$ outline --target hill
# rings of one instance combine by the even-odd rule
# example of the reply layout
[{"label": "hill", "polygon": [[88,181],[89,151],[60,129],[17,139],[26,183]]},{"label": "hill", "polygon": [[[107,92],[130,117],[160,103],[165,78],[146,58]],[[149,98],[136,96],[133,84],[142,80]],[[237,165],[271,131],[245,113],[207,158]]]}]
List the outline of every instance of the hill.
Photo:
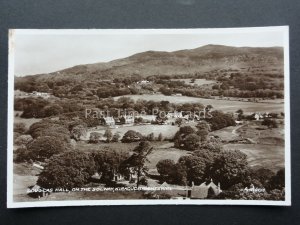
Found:
[{"label": "hill", "polygon": [[207,45],[195,49],[183,50],[171,52],[149,51],[136,54],[129,57],[112,61],[105,63],[101,63],[81,65],[76,66],[52,73],[46,74],[35,75],[35,79],[38,79],[39,81],[51,79],[58,80],[67,78],[71,78],[77,80],[89,79],[93,80],[104,79],[108,79],[122,76],[127,77],[133,75],[140,75],[144,77],[155,75],[174,75],[187,74],[204,73],[219,70],[239,70],[247,68],[259,68],[263,71],[275,70],[280,71],[283,69],[283,48],[279,47],[258,48],[246,47],[234,47],[218,45]]}]

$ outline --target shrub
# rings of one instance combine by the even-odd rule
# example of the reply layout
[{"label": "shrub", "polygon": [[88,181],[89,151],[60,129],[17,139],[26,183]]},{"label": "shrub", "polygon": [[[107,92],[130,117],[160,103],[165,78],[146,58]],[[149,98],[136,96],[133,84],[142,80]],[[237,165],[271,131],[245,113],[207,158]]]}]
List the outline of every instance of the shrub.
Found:
[{"label": "shrub", "polygon": [[26,145],[34,139],[29,135],[22,135],[20,136],[14,140],[14,144],[17,145]]},{"label": "shrub", "polygon": [[121,141],[125,143],[127,143],[141,141],[143,138],[142,134],[141,134],[138,132],[131,130],[130,130],[126,132],[123,137]]},{"label": "shrub", "polygon": [[21,134],[25,133],[26,129],[27,131],[25,124],[23,123],[14,123],[14,132],[17,132]]}]

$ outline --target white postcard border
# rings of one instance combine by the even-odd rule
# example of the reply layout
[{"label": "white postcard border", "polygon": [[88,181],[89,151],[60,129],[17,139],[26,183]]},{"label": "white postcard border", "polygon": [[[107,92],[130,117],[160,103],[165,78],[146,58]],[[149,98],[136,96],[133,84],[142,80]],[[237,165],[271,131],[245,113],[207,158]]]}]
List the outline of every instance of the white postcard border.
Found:
[{"label": "white postcard border", "polygon": [[[10,208],[36,207],[59,206],[85,206],[108,205],[257,205],[280,206],[291,206],[291,172],[290,119],[290,82],[289,59],[289,26],[273,26],[271,27],[255,27],[233,28],[227,28],[173,29],[15,29],[9,30],[8,81],[8,99],[7,150],[7,207]],[[167,34],[182,33],[187,34],[192,33],[203,34],[208,33],[212,34],[223,33],[254,33],[264,31],[281,31],[284,35],[284,92],[285,100],[284,104],[285,110],[285,201],[253,200],[146,200],[89,200],[55,201],[14,202],[13,199],[13,117],[14,113],[13,109],[14,101],[14,53],[15,35],[18,34],[30,35],[34,34],[45,35],[50,34],[54,35],[67,34],[84,34],[88,35],[93,34],[138,34]]]}]

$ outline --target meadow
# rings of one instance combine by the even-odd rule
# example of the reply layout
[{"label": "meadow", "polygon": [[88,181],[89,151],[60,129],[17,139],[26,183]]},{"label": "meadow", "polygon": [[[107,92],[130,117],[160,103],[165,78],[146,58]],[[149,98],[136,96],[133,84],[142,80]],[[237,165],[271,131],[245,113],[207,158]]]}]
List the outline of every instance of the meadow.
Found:
[{"label": "meadow", "polygon": [[255,144],[226,144],[222,147],[227,150],[239,150],[247,155],[248,162],[251,167],[256,168],[264,168],[272,170],[276,173],[279,169],[284,168],[284,161],[285,157],[284,156],[285,150],[283,146],[277,145]]},{"label": "meadow", "polygon": [[[160,94],[146,94],[142,95],[125,95],[121,97],[128,97],[135,101],[139,99],[150,101],[150,100],[155,101],[168,101],[171,103],[181,104],[188,103],[200,103],[204,105],[212,105],[215,110],[221,110],[225,112],[235,112],[239,109],[243,109],[244,113],[267,112],[275,112],[277,113],[284,112],[284,102],[270,102],[266,103],[254,102],[239,101],[219,99],[210,99],[194,97],[182,96],[167,96]],[[121,98],[119,97],[115,97],[115,99]]]},{"label": "meadow", "polygon": [[212,84],[216,83],[216,81],[214,80],[199,79],[195,79],[194,83],[191,83],[191,79],[170,79],[173,81],[184,81],[185,83],[186,84],[194,86],[195,85],[199,85],[197,86]]},{"label": "meadow", "polygon": [[[178,130],[179,128],[178,126],[166,125],[156,125],[149,124],[145,125],[141,125],[125,126],[121,126],[114,128],[110,128],[113,134],[118,133],[119,133],[121,137],[129,130],[133,130],[138,132],[142,134],[144,136],[146,136],[151,133],[154,133],[154,136],[157,138],[160,133],[162,134],[164,138],[173,138],[175,134]],[[103,134],[104,134],[107,127],[102,126],[97,129],[90,129],[87,133],[86,139],[89,139],[90,133],[93,132],[97,132]]]}]

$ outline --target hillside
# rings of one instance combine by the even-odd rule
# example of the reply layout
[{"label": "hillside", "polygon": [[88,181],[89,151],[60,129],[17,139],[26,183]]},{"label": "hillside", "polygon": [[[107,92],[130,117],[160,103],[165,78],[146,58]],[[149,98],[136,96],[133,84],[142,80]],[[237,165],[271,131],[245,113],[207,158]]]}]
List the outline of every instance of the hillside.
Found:
[{"label": "hillside", "polygon": [[60,79],[72,77],[79,80],[86,79],[107,79],[121,76],[124,77],[138,74],[144,77],[155,75],[166,75],[187,74],[202,73],[220,70],[239,70],[247,68],[259,68],[263,71],[269,71],[273,69],[281,72],[283,68],[283,48],[279,47],[261,48],[239,47],[233,47],[218,45],[208,45],[194,49],[171,52],[149,51],[136,54],[126,58],[120,59],[105,63],[98,63],[94,64],[80,65],[49,74],[34,75],[39,79]]}]

